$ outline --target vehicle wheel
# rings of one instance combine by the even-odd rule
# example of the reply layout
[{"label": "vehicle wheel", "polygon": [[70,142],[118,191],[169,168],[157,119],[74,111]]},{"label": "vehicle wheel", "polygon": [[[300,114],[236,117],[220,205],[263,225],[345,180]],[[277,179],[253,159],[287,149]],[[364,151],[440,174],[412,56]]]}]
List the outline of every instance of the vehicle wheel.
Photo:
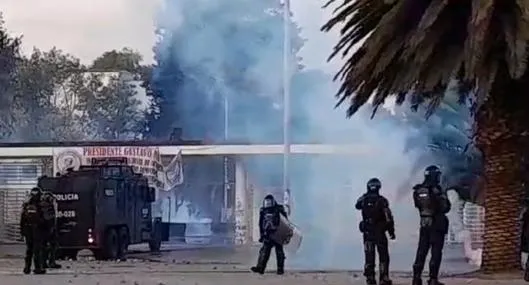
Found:
[{"label": "vehicle wheel", "polygon": [[153,231],[151,234],[151,239],[149,242],[149,247],[151,252],[159,252],[161,247],[161,241],[162,237],[161,233],[162,233],[161,223],[161,219],[155,219],[154,223],[153,224]]},{"label": "vehicle wheel", "polygon": [[77,258],[78,251],[77,250],[59,249],[56,252],[56,259],[59,260],[66,260],[70,259],[75,261]]},{"label": "vehicle wheel", "polygon": [[65,260],[66,258],[64,251],[65,250],[57,249],[56,254],[56,259],[59,260]]},{"label": "vehicle wheel", "polygon": [[119,250],[119,242],[118,235],[115,229],[108,229],[105,236],[104,250],[104,259],[110,260],[114,260],[117,258]]},{"label": "vehicle wheel", "polygon": [[100,249],[94,249],[90,250],[92,251],[95,261],[96,260],[100,261],[105,259],[104,252]]},{"label": "vehicle wheel", "polygon": [[119,244],[118,257],[121,259],[125,258],[128,251],[128,249],[130,242],[130,238],[128,228],[124,227],[120,228],[118,236],[119,236]]},{"label": "vehicle wheel", "polygon": [[151,252],[155,252],[156,253],[160,251],[161,245],[161,240],[157,239],[153,239],[149,241],[149,248]]},{"label": "vehicle wheel", "polygon": [[64,253],[66,258],[69,259],[74,260],[72,261],[77,261],[78,251],[76,250],[69,250]]}]

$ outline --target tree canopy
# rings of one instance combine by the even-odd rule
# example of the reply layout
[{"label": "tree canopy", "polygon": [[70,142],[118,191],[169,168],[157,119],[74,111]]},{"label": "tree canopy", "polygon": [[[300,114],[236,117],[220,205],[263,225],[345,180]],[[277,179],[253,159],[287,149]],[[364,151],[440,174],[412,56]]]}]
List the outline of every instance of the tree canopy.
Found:
[{"label": "tree canopy", "polygon": [[[397,103],[403,103],[409,93],[416,103],[429,102],[430,111],[438,106],[450,81],[455,78],[460,85],[458,95],[465,96],[473,89],[476,93],[476,99],[473,103],[477,106],[485,100],[500,69],[505,69],[512,78],[519,78],[526,72],[527,52],[526,46],[529,39],[529,3],[522,1],[454,1],[432,0],[425,1],[405,0],[343,0],[336,10],[332,18],[322,27],[322,31],[328,31],[344,23],[340,30],[341,37],[330,58],[338,56],[345,57],[346,61],[335,77],[343,83],[338,92],[340,103],[350,99],[349,115],[353,115],[373,95],[375,112],[388,96],[397,95]],[[327,7],[340,1],[330,0]]]},{"label": "tree canopy", "polygon": [[20,54],[19,50],[20,46],[20,38],[13,37],[7,33],[2,19],[2,15],[0,12],[0,136],[3,137],[10,136],[14,131],[14,115],[11,109],[13,109],[16,104],[15,95],[14,97],[16,78],[16,67],[20,59]]}]

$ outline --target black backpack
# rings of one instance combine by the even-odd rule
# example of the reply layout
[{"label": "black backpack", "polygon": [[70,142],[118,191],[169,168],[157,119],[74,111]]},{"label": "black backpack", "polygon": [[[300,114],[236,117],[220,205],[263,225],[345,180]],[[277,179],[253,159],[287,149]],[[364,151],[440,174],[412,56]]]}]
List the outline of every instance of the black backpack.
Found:
[{"label": "black backpack", "polygon": [[271,232],[275,232],[277,229],[279,225],[279,213],[280,212],[269,209],[263,211],[263,224],[262,226],[264,231],[269,233]]},{"label": "black backpack", "polygon": [[365,226],[369,226],[378,224],[385,221],[384,215],[382,207],[381,198],[379,195],[366,195],[363,200],[362,211],[362,216]]},{"label": "black backpack", "polygon": [[34,203],[28,203],[24,205],[24,213],[23,213],[28,224],[33,225],[38,225],[41,220],[41,212],[38,206]]},{"label": "black backpack", "polygon": [[421,217],[430,217],[434,216],[436,208],[436,198],[431,187],[420,185],[415,189],[416,201]]},{"label": "black backpack", "polygon": [[50,194],[44,194],[41,200],[41,207],[43,214],[43,216],[44,220],[48,221],[52,221],[56,218],[55,205],[54,197]]}]

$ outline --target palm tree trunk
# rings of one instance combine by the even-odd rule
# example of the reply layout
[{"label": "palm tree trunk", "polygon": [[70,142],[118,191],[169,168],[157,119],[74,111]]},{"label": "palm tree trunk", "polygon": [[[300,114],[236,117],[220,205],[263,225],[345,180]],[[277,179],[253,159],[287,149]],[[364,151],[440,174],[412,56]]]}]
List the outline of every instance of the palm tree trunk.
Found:
[{"label": "palm tree trunk", "polygon": [[519,214],[522,206],[521,199],[524,194],[522,165],[528,149],[525,138],[527,128],[528,116],[524,110],[528,105],[526,93],[529,81],[526,75],[520,80],[513,80],[508,77],[508,71],[498,73],[498,74],[488,99],[481,107],[476,117],[477,129],[477,144],[483,153],[485,170],[484,204],[485,210],[485,232],[483,237],[484,243],[482,262],[482,270],[489,273],[516,270],[521,269],[520,232]]},{"label": "palm tree trunk", "polygon": [[488,272],[495,272],[516,270],[520,269],[520,252],[519,247],[520,235],[518,218],[521,207],[520,199],[523,192],[522,182],[519,176],[519,169],[520,162],[517,143],[513,139],[504,141],[496,141],[490,144],[485,151],[485,176],[487,180],[485,187],[485,220],[484,247],[482,259],[482,270]]}]

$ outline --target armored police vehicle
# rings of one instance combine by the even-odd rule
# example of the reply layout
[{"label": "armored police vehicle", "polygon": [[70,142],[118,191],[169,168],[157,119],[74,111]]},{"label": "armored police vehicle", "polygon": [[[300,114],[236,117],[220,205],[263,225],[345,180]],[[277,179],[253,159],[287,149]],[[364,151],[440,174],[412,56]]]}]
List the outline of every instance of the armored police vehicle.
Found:
[{"label": "armored police vehicle", "polygon": [[99,165],[81,166],[79,170],[71,170],[67,173],[56,177],[40,177],[38,183],[41,188],[54,194],[57,201],[57,227],[59,243],[58,257],[75,259],[80,250],[89,249],[94,253],[95,258],[99,260],[116,259],[124,256],[130,244],[149,243],[151,251],[159,251],[161,241],[161,222],[159,218],[153,220],[151,206],[155,199],[155,189],[149,187],[147,178],[141,174],[134,173],[132,167],[123,163],[114,163],[108,161]]}]

